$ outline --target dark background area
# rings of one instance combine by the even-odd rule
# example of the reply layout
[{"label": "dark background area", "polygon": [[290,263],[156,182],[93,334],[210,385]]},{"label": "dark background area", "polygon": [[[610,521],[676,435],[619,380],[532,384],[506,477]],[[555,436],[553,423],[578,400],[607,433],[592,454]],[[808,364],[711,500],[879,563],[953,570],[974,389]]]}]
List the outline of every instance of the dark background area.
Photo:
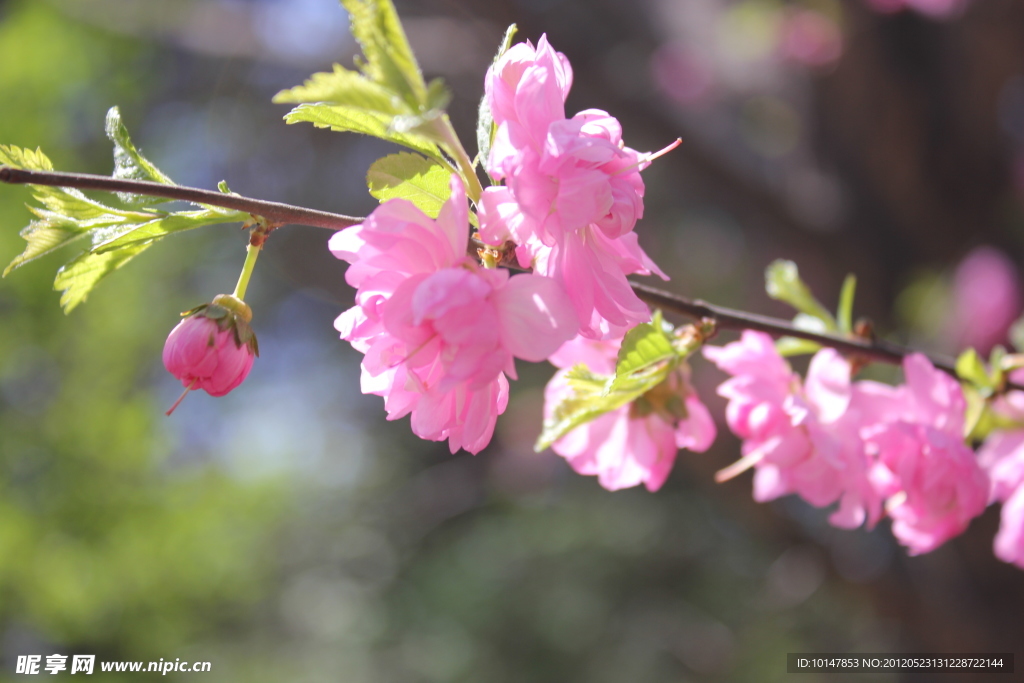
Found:
[{"label": "dark background area", "polygon": [[[179,313],[232,288],[244,255],[245,235],[223,226],[176,236],[116,273],[70,316],[61,314],[51,282],[60,256],[20,268],[0,284],[0,680],[13,680],[17,654],[97,654],[98,659],[209,660],[215,681],[784,681],[786,652],[1012,652],[1023,640],[1024,574],[991,556],[999,509],[991,508],[964,535],[926,556],[908,558],[883,525],[871,532],[832,529],[824,512],[794,499],[755,504],[748,476],[717,486],[712,474],[738,457],[738,443],[724,428],[710,453],[682,453],[663,490],[606,492],[551,453],[532,453],[549,366],[524,364],[492,445],[476,457],[414,438],[405,420],[387,424],[379,397],[358,394],[359,355],[337,338],[332,319],[352,303],[342,264],[326,252],[326,231],[293,226],[273,234],[248,293],[262,354],[245,384],[223,400],[192,394],[170,419],[161,415],[181,390],[160,366],[160,345]],[[821,299],[831,306],[848,271],[858,275],[856,310],[890,338],[940,353],[1002,341],[1019,308],[1018,266],[1024,251],[1024,4],[1016,0],[882,2],[728,0],[439,0],[396,3],[424,71],[452,87],[452,120],[471,152],[483,74],[506,25],[516,22],[522,39],[548,38],[572,63],[576,79],[566,109],[603,108],[621,119],[628,146],[653,151],[681,136],[683,145],[645,171],[647,212],[637,229],[642,245],[673,278],[666,288],[716,303],[786,317],[792,313],[763,292],[763,268],[775,258],[793,259]],[[390,146],[375,140],[283,123],[273,94],[356,54],[344,13],[333,0],[6,0],[0,7],[0,141],[45,150],[61,170],[109,173],[112,165],[102,117],[116,103],[141,150],[179,183],[211,188],[222,178],[242,194],[357,215],[373,210],[363,174]],[[19,254],[28,191],[7,187],[0,198],[0,262]],[[697,359],[694,382],[717,416],[725,405],[713,392],[722,375]],[[864,681],[934,681],[910,673],[863,676]],[[943,680],[978,680],[974,675],[943,674]]]}]

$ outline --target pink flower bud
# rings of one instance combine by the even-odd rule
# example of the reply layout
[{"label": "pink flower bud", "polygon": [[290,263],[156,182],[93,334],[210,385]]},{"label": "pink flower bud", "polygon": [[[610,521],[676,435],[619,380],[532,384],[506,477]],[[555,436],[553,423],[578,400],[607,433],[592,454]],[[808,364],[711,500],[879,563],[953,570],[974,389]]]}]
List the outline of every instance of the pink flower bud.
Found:
[{"label": "pink flower bud", "polygon": [[[172,330],[166,341],[162,357],[166,369],[181,381],[187,392],[194,389],[202,389],[212,396],[223,396],[239,385],[247,376],[258,353],[255,336],[248,324],[251,314],[242,301],[222,295],[215,299],[216,303],[204,305],[193,311]],[[177,402],[168,413],[177,408]]]}]

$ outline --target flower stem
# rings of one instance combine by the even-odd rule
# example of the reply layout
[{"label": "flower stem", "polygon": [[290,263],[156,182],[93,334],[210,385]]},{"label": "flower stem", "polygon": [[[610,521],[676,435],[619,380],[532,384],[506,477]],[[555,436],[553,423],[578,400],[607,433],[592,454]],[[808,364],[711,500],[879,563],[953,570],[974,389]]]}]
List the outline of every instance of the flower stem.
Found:
[{"label": "flower stem", "polygon": [[249,244],[247,248],[247,255],[241,272],[233,294],[234,297],[244,301],[244,297],[257,259],[262,247]]}]

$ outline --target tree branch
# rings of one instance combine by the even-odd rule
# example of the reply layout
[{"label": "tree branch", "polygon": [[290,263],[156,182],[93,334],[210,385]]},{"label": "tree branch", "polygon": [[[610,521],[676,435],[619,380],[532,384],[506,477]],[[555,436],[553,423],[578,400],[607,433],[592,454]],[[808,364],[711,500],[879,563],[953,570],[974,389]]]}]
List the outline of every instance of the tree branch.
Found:
[{"label": "tree branch", "polygon": [[[850,355],[858,355],[873,360],[900,365],[904,357],[916,351],[881,340],[867,340],[841,337],[799,329],[787,321],[719,306],[699,300],[692,300],[635,282],[630,282],[633,289],[642,300],[660,308],[697,319],[706,318],[713,319],[720,328],[739,330],[749,329],[764,332],[775,337],[787,336],[808,340]],[[956,377],[955,363],[948,359],[928,356],[934,366]]]},{"label": "tree branch", "polygon": [[[7,183],[46,185],[146,195],[213,205],[258,215],[280,224],[298,224],[338,230],[360,223],[365,219],[229,194],[189,187],[87,174],[32,171],[0,165],[0,181]],[[775,337],[789,336],[808,340],[850,355],[899,365],[903,358],[914,351],[882,340],[867,340],[840,337],[798,329],[787,321],[719,306],[699,300],[693,300],[639,283],[629,282],[640,299],[665,310],[697,319],[708,318],[714,320],[718,328],[740,330],[749,329],[764,332]],[[955,365],[951,360],[928,356],[934,366],[956,377]],[[495,252],[501,266],[518,268],[507,248]],[[476,255],[478,249],[489,248],[474,238],[469,245],[470,253]],[[1024,389],[1020,386],[1008,383],[1009,388]]]},{"label": "tree branch", "polygon": [[279,224],[298,224],[337,230],[361,223],[363,219],[280,203],[249,198],[238,195],[182,186],[88,174],[49,172],[13,168],[8,166],[0,166],[0,181],[13,184],[32,184],[137,194],[180,200],[222,207],[261,216]]}]

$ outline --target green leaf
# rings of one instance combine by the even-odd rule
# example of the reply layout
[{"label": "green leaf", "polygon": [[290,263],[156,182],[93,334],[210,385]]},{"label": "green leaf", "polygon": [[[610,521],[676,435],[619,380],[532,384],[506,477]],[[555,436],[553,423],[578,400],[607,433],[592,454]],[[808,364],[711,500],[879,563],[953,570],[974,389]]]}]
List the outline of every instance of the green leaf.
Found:
[{"label": "green leaf", "polygon": [[[171,185],[173,181],[141,154],[133,144],[122,121],[118,106],[113,106],[108,111],[105,123],[105,131],[108,138],[114,145],[114,153],[115,169],[112,177],[118,178],[148,181]],[[128,193],[117,193],[120,200],[127,205],[147,205],[171,201],[167,199],[150,197]]]},{"label": "green leaf", "polygon": [[367,78],[358,72],[350,70],[335,64],[331,73],[322,72],[313,74],[303,85],[279,92],[273,98],[273,103],[321,103],[342,105],[393,114],[411,113],[414,109],[407,106],[390,90],[384,86]]},{"label": "green leaf", "polygon": [[284,119],[289,123],[310,122],[319,127],[371,135],[411,148],[447,166],[437,144],[448,144],[436,121],[443,119],[451,95],[442,80],[436,79],[426,84],[390,0],[341,0],[349,13],[353,34],[363,49],[363,58],[357,60],[358,72],[335,64],[331,73],[316,73],[301,86],[280,92],[273,98],[276,103],[299,103]]},{"label": "green leaf", "polygon": [[820,344],[812,341],[794,337],[782,337],[775,342],[776,349],[779,354],[786,357],[809,354],[813,354],[822,348]]},{"label": "green leaf", "polygon": [[989,374],[974,348],[968,348],[957,357],[955,368],[958,376],[962,381],[969,382],[980,390],[986,390],[990,391],[994,388],[990,379]]},{"label": "green leaf", "polygon": [[[103,228],[120,222],[134,213],[109,207],[88,198],[76,189],[36,185],[30,185],[33,196],[44,208],[28,206],[38,219],[31,222],[21,233],[27,244],[23,252],[12,260],[3,273],[3,277],[22,265],[78,240],[93,230]],[[41,150],[34,151],[11,146],[0,145],[0,163],[17,168],[32,170],[53,171],[53,165]]]},{"label": "green leaf", "polygon": [[443,204],[450,197],[450,185],[451,171],[437,163],[417,154],[402,152],[379,159],[371,165],[366,176],[370,194],[382,202],[394,198],[402,198],[410,201],[432,218],[436,218]]},{"label": "green leaf", "polygon": [[853,329],[852,315],[854,298],[857,282],[855,274],[848,274],[845,279],[841,290],[837,312],[837,320],[839,331],[847,334],[852,333]]},{"label": "green leaf", "polygon": [[[481,99],[478,110],[477,135],[478,150],[477,159],[479,163],[485,163],[489,155],[496,127],[495,127],[492,114],[487,96],[485,94]],[[492,64],[497,62],[511,46],[513,38],[517,30],[517,24],[511,24],[507,29],[500,44]]]},{"label": "green leaf", "polygon": [[775,261],[768,266],[765,273],[766,281],[766,290],[769,296],[774,299],[784,301],[799,311],[807,315],[821,320],[827,330],[834,331],[838,329],[836,322],[829,311],[819,302],[815,299],[807,285],[800,279],[798,269],[794,262],[780,259]]},{"label": "green leaf", "polygon": [[672,337],[663,329],[661,311],[655,311],[652,322],[639,325],[630,330],[625,336],[619,350],[616,367],[616,379],[623,378],[648,368],[653,365],[676,357],[678,353],[672,343]]},{"label": "green leaf", "polygon": [[352,33],[362,48],[365,60],[360,69],[366,77],[395,93],[411,107],[417,108],[427,102],[427,90],[420,68],[410,47],[396,11],[390,0],[341,0],[350,17]]},{"label": "green leaf", "polygon": [[139,243],[161,238],[168,235],[211,225],[246,221],[251,218],[247,213],[211,207],[207,209],[177,212],[152,216],[150,220],[142,223],[132,223],[119,225],[112,229],[96,233],[93,238],[92,253],[104,253]]},{"label": "green leaf", "polygon": [[285,118],[286,123],[309,122],[318,127],[366,134],[405,146],[441,163],[447,163],[441,155],[435,142],[426,136],[414,132],[402,133],[394,130],[390,127],[395,116],[356,107],[340,105],[314,104],[302,104],[287,114]]},{"label": "green leaf", "polygon": [[121,267],[137,255],[149,247],[153,241],[138,243],[120,250],[101,254],[83,253],[61,268],[58,272],[54,284],[54,289],[62,292],[60,303],[66,313],[70,313],[73,309],[86,300],[87,296],[103,278]]},{"label": "green leaf", "polygon": [[[192,211],[169,212],[143,207],[132,209],[115,208],[91,199],[76,189],[31,185],[34,197],[42,206],[29,206],[36,217],[21,233],[27,244],[23,252],[12,261],[4,271],[5,276],[14,269],[67,245],[88,239],[88,248],[60,270],[54,284],[55,289],[64,292],[60,303],[68,313],[86,299],[91,290],[107,275],[123,265],[154,242],[167,235],[204,226],[229,222],[244,222],[250,219],[248,213],[208,206]],[[49,160],[39,149],[34,152],[11,146],[0,146],[0,163],[34,170],[53,170]],[[108,116],[108,131],[126,159],[123,169],[135,164],[149,164],[132,146],[115,113]],[[156,174],[145,179],[167,177],[149,165]]]},{"label": "green leaf", "polygon": [[634,375],[625,378],[609,377],[593,374],[583,365],[576,365],[566,373],[566,380],[573,393],[558,404],[546,420],[534,448],[538,453],[572,430],[607,413],[634,401],[666,380],[669,374],[674,368],[673,364],[666,363],[638,376]]}]

